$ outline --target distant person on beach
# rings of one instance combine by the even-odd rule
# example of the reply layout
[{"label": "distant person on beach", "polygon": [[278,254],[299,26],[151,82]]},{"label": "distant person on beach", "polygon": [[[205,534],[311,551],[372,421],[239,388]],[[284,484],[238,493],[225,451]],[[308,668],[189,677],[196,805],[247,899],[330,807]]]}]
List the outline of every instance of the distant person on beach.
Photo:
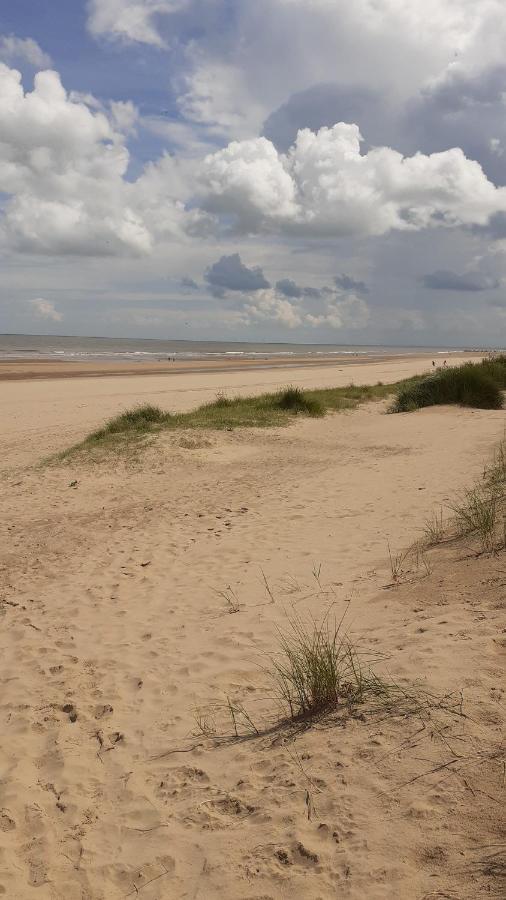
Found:
[{"label": "distant person on beach", "polygon": [[447,367],[447,363],[446,358],[443,363],[443,367]]},{"label": "distant person on beach", "polygon": [[432,360],[432,367],[434,367],[435,369],[436,364],[434,360]]}]

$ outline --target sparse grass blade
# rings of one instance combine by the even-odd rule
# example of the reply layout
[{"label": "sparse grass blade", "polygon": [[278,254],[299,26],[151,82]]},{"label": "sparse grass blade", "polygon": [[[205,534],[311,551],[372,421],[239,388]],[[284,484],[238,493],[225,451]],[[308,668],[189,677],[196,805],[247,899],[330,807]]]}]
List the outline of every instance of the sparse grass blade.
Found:
[{"label": "sparse grass blade", "polygon": [[495,545],[499,520],[501,494],[494,488],[481,484],[471,489],[467,490],[459,501],[449,507],[454,513],[458,532],[462,535],[477,535],[485,552],[493,551]]},{"label": "sparse grass blade", "polygon": [[387,542],[389,558],[392,580],[394,583],[399,581],[404,572],[404,565],[410,553],[411,548],[395,553],[392,552],[390,544],[388,540]]},{"label": "sparse grass blade", "polygon": [[439,511],[440,512],[434,511],[431,516],[425,520],[424,527],[424,535],[428,546],[433,546],[443,541],[445,536],[446,530],[443,515],[443,510],[441,507]]}]

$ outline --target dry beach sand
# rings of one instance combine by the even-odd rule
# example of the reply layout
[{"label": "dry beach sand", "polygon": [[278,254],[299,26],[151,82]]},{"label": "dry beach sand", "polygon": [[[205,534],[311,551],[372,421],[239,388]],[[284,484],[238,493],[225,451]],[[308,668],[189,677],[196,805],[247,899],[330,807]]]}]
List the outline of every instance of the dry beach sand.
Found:
[{"label": "dry beach sand", "polygon": [[[282,385],[318,386],[394,380],[420,370],[420,361],[403,359],[343,367],[44,380],[4,382],[1,393],[2,505],[0,559],[1,722],[0,771],[0,896],[15,900],[118,900],[128,896],[144,900],[328,900],[418,900],[504,896],[504,688],[506,567],[504,553],[484,557],[461,541],[437,547],[393,584],[387,542],[394,554],[418,538],[425,518],[478,477],[504,432],[505,412],[435,408],[389,417],[382,402],[316,420],[300,419],[288,428],[162,435],[143,451],[94,463],[79,461],[38,469],[37,460],[78,440],[106,418],[138,402],[154,402],[167,409],[187,409],[213,397],[217,391],[257,393]],[[277,713],[265,667],[288,615],[321,618],[332,602],[358,643],[379,653],[379,671],[436,693],[463,692],[465,718],[442,708],[426,716],[364,708],[356,717],[336,715],[295,731],[273,727]],[[225,709],[228,697],[237,714],[238,739]],[[260,733],[248,725],[242,707]]]}]

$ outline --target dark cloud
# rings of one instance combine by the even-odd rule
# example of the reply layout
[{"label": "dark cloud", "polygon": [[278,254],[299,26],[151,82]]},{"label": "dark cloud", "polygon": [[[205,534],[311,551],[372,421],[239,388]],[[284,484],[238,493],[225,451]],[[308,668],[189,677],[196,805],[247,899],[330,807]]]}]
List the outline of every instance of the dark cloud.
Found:
[{"label": "dark cloud", "polygon": [[286,278],[276,282],[276,290],[280,293],[287,297],[296,298],[300,298],[303,294],[303,289],[292,280]]},{"label": "dark cloud", "polygon": [[499,211],[491,216],[487,224],[482,226],[473,226],[471,230],[475,234],[494,240],[502,240],[506,238],[506,212]]},{"label": "dark cloud", "polygon": [[480,163],[489,179],[501,185],[506,183],[506,117],[503,97],[506,93],[506,65],[499,65],[470,75],[457,69],[450,71],[446,78],[429,89],[424,90],[417,98],[409,103],[398,121],[398,147],[405,153],[412,153],[418,150],[425,153],[439,152],[456,146],[461,147],[467,157]]},{"label": "dark cloud", "polygon": [[315,131],[324,126],[332,126],[338,122],[357,123],[367,144],[382,143],[386,135],[384,124],[385,120],[385,113],[381,99],[374,91],[360,86],[345,87],[332,83],[321,83],[293,95],[267,118],[263,127],[263,135],[273,142],[279,150],[286,151],[294,142],[299,129],[308,128]]},{"label": "dark cloud", "polygon": [[323,293],[328,293],[332,289],[325,288],[319,289],[311,287],[305,286],[302,290],[304,296],[313,299],[317,299],[321,297]]},{"label": "dark cloud", "polygon": [[434,290],[465,292],[479,292],[497,288],[500,282],[494,277],[477,271],[460,274],[446,270],[440,270],[424,275],[421,279],[425,287]]},{"label": "dark cloud", "polygon": [[204,278],[209,285],[214,296],[223,296],[226,291],[238,291],[249,292],[271,287],[260,267],[249,268],[243,264],[240,255],[236,253],[228,256],[223,256],[207,269]]},{"label": "dark cloud", "polygon": [[266,118],[262,133],[273,142],[279,150],[286,151],[293,143],[299,129],[307,127],[314,131],[341,121],[358,124],[364,139],[363,153],[374,146],[388,145],[410,156],[418,151],[429,154],[460,146],[467,157],[480,163],[489,179],[500,185],[506,184],[506,120],[504,100],[506,93],[506,65],[495,65],[476,73],[470,74],[456,68],[450,70],[446,77],[421,92],[404,106],[397,108],[373,90],[359,85],[343,86],[332,83],[321,83],[292,95]]},{"label": "dark cloud", "polygon": [[193,278],[186,276],[181,279],[181,287],[189,289],[198,289],[199,285],[197,283]]},{"label": "dark cloud", "polygon": [[424,90],[424,95],[436,102],[440,109],[450,112],[471,108],[481,104],[488,105],[502,101],[506,85],[506,65],[496,65],[471,74],[459,69],[451,69],[446,77],[440,81],[432,88]]},{"label": "dark cloud", "polygon": [[365,283],[365,282],[357,280],[343,273],[342,273],[334,277],[334,281],[337,288],[355,293],[355,294],[363,296],[369,294],[369,289]]},{"label": "dark cloud", "polygon": [[276,290],[287,298],[300,299],[300,298],[319,299],[325,295],[335,294],[335,290],[329,287],[317,288],[306,286],[300,286],[290,279],[283,279],[276,282]]}]

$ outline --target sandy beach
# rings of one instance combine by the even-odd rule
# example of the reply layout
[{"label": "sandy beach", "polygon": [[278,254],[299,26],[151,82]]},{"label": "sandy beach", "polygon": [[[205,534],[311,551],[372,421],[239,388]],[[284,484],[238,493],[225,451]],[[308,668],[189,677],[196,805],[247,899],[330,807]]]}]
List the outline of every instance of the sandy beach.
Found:
[{"label": "sandy beach", "polygon": [[[504,775],[505,553],[486,557],[461,540],[436,547],[393,579],[389,549],[394,556],[420,538],[425,519],[478,479],[504,433],[505,411],[435,408],[393,416],[382,401],[316,420],[302,418],[287,428],[163,434],[142,451],[93,463],[82,460],[39,468],[39,460],[72,444],[109,417],[142,401],[175,411],[190,409],[224,391],[230,395],[260,393],[290,384],[313,387],[396,381],[430,367],[429,358],[393,358],[366,362],[207,370],[84,377],[19,377],[3,381],[0,398],[2,505],[0,557],[1,686],[0,895],[17,900],[118,900],[128,896],[144,900],[328,900],[418,900],[504,896]],[[406,685],[417,684],[438,697],[453,691],[466,717],[443,705],[426,715],[368,709],[292,729],[281,727],[267,668],[289,617],[319,620],[330,611],[344,620],[352,639],[375,654],[379,672]]]},{"label": "sandy beach", "polygon": [[[354,372],[357,366],[378,365],[383,366],[392,362],[396,364],[404,360],[413,361],[419,369],[430,365],[434,354],[412,352],[408,355],[401,352],[395,354],[373,353],[366,355],[358,353],[353,354],[324,356],[276,356],[252,358],[222,357],[218,359],[184,360],[169,357],[152,362],[122,362],[106,360],[94,361],[73,361],[49,359],[0,359],[0,381],[12,380],[16,381],[42,379],[103,377],[108,375],[119,376],[174,375],[200,373],[218,373],[227,379],[230,373],[277,369],[284,370],[331,368],[332,373],[350,365]],[[464,353],[452,353],[450,357],[451,362],[458,358],[474,359],[483,357],[480,351],[469,351]],[[439,365],[443,361],[440,353],[436,357]]]}]

